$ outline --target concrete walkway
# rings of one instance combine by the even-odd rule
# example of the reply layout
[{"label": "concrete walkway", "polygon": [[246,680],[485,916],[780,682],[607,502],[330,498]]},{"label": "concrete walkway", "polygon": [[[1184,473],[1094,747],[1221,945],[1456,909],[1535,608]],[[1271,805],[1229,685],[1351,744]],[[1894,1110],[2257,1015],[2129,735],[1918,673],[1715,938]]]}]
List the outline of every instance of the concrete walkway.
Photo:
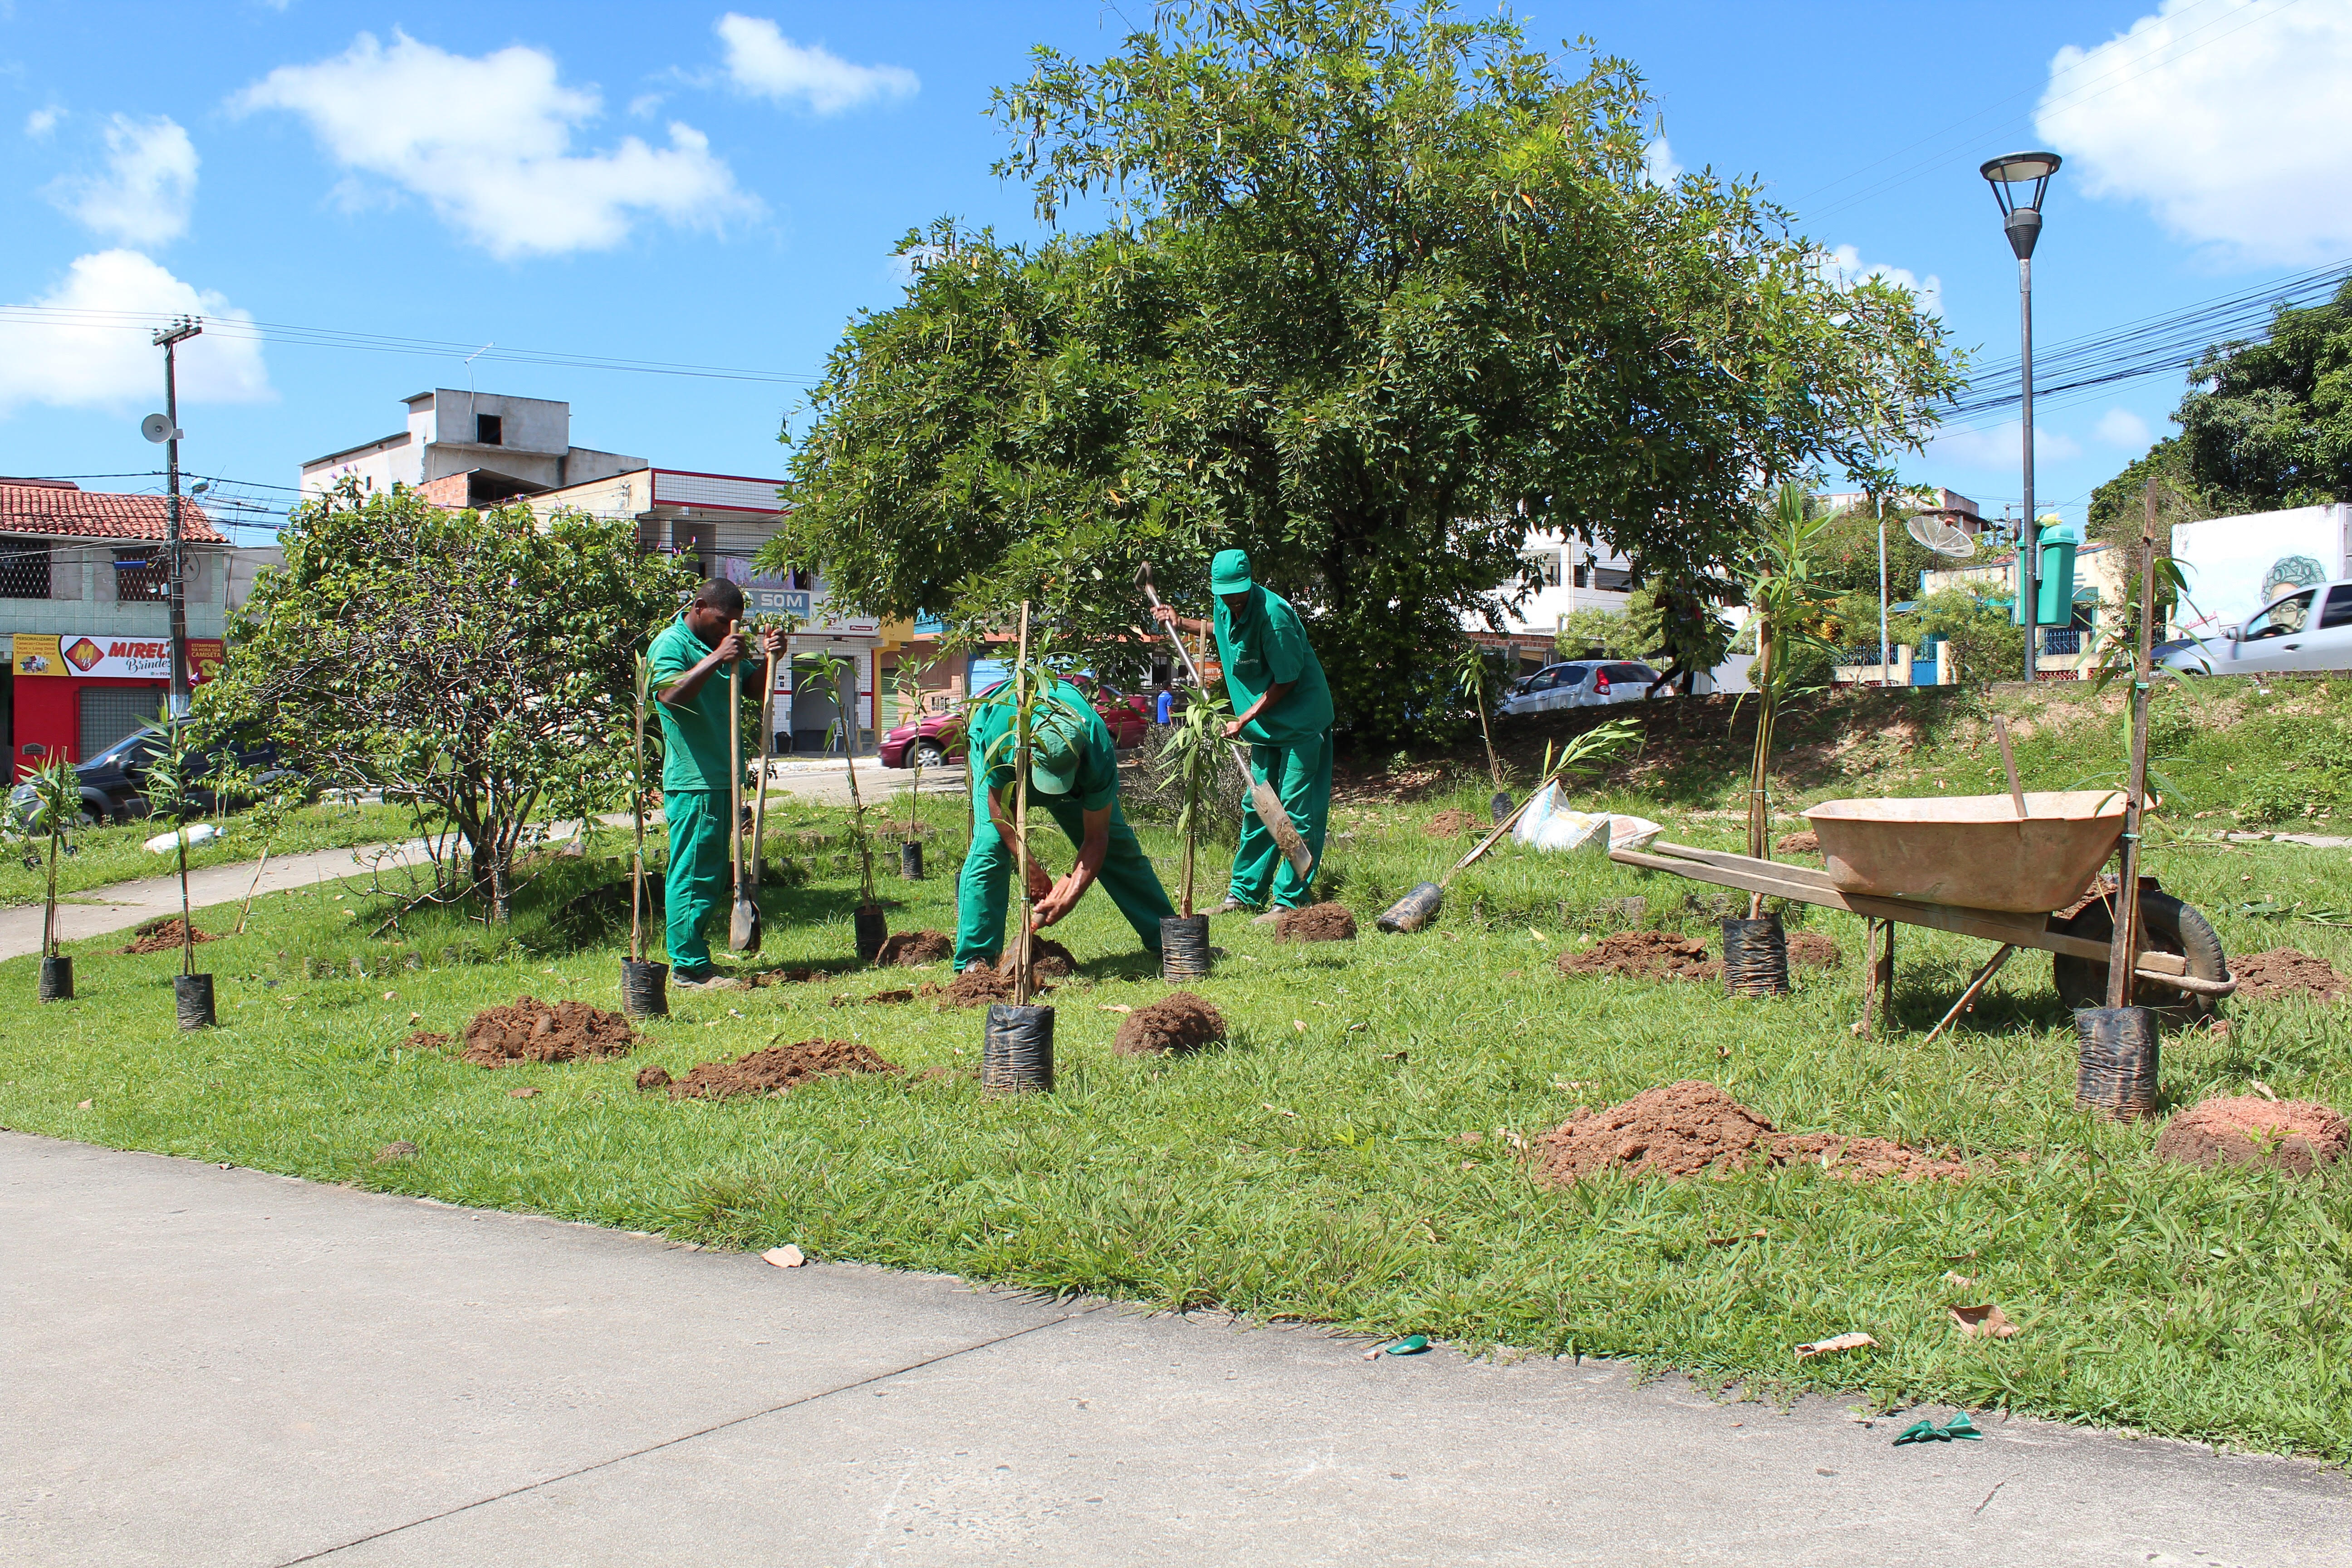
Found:
[{"label": "concrete walkway", "polygon": [[949,1279],[819,1265],[793,1270],[627,1235],[0,1133],[0,1253],[10,1370],[0,1393],[6,1489],[0,1561],[14,1564],[446,1564],[1427,1563],[1868,1565],[2345,1564],[2352,1489],[2338,1471],[1990,1416],[1985,1442],[1891,1447],[1908,1415],[1863,1423],[1832,1403],[1715,1405],[1676,1379],[1637,1387],[1622,1368],[1593,1363],[1474,1363],[1446,1352],[1365,1362],[1359,1346],[1305,1330],[1255,1330],[969,1289]]}]

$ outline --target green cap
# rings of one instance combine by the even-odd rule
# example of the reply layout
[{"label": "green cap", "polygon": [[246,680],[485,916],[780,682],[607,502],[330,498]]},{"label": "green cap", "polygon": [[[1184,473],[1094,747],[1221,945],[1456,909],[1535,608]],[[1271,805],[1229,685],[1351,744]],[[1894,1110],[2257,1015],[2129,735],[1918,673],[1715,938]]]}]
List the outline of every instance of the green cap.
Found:
[{"label": "green cap", "polygon": [[1227,549],[1218,552],[1213,560],[1210,579],[1212,590],[1220,595],[1247,591],[1253,584],[1250,561],[1245,552],[1239,549]]},{"label": "green cap", "polygon": [[1081,761],[1076,733],[1066,712],[1056,705],[1039,718],[1031,736],[1031,786],[1045,795],[1062,795],[1072,792]]}]

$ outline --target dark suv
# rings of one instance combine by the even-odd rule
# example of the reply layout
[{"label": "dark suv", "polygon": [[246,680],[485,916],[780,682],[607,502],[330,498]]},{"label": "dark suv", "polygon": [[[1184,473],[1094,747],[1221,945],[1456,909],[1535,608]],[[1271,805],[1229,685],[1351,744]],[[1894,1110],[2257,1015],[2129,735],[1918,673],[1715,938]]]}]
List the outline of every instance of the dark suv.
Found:
[{"label": "dark suv", "polygon": [[[145,783],[150,766],[163,750],[163,738],[152,730],[141,730],[75,766],[83,804],[81,821],[85,826],[103,821],[130,822],[148,815]],[[299,775],[278,766],[276,747],[266,745],[218,749],[200,758],[195,767],[196,798],[207,814],[217,808],[218,801],[200,782],[216,771],[224,758],[233,755],[236,765],[254,774],[263,787],[271,789]],[[37,821],[37,792],[29,782],[16,786],[9,800],[17,815],[28,821]],[[26,763],[37,765],[47,754],[37,742],[21,748]]]}]

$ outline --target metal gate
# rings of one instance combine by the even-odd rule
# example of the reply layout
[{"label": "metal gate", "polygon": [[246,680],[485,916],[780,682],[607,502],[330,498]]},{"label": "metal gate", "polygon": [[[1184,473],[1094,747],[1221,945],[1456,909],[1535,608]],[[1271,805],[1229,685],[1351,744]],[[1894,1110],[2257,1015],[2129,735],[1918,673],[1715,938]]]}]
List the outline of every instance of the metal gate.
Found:
[{"label": "metal gate", "polygon": [[87,685],[79,693],[79,760],[87,761],[159,718],[166,704],[166,693],[162,688]]}]

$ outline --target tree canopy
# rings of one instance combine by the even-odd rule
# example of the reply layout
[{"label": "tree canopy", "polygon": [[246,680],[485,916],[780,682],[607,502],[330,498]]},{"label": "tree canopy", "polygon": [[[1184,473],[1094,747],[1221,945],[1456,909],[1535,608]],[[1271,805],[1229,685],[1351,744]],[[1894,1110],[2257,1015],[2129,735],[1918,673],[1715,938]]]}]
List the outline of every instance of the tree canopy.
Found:
[{"label": "tree canopy", "polygon": [[2223,514],[2352,500],[2352,281],[2325,305],[2278,310],[2266,340],[2218,344],[2190,369],[2191,388],[2176,413],[2190,477],[2208,502]]},{"label": "tree canopy", "polygon": [[1142,558],[1197,606],[1211,551],[1245,547],[1262,580],[1296,602],[1323,654],[1342,722],[1365,742],[1408,738],[1430,715],[1455,710],[1426,650],[1454,644],[1465,618],[1496,623],[1498,585],[1526,582],[1525,529],[1566,523],[1629,556],[1688,609],[1666,623],[1696,653],[1722,637],[1709,605],[1732,601],[1760,486],[1829,467],[1885,483],[1894,449],[1916,443],[1954,380],[1937,323],[1886,282],[1840,283],[1751,185],[1697,174],[1654,184],[1643,171],[1651,105],[1629,63],[1534,51],[1513,23],[1386,0],[1172,4],[1099,64],[1038,50],[1034,75],[993,101],[1010,146],[997,172],[1027,183],[1043,218],[1101,210],[1102,226],[1024,247],[941,220],[901,244],[920,263],[903,304],[855,321],[832,357],[791,462],[792,520],[765,557],[773,564],[820,563],[835,592],[868,612],[1000,624],[1024,596],[1081,642],[1120,635],[1140,617],[1126,579]]}]

